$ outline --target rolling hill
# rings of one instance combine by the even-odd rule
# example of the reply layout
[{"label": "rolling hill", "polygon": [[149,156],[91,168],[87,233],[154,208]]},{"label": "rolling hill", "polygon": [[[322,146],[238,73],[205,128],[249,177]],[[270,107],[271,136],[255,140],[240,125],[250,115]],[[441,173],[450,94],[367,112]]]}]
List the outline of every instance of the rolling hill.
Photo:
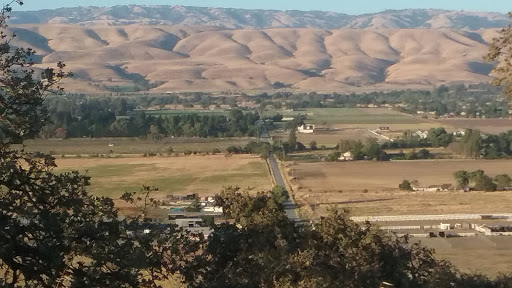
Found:
[{"label": "rolling hill", "polygon": [[68,91],[116,91],[147,90],[163,92],[174,91],[266,90],[284,88],[312,91],[340,91],[412,88],[453,83],[487,82],[492,66],[482,61],[489,42],[496,33],[496,27],[502,27],[509,23],[507,15],[496,13],[432,10],[402,10],[355,16],[329,12],[319,12],[225,9],[176,6],[132,6],[66,8],[28,12],[13,12],[10,29],[17,35],[16,44],[36,48],[38,67],[52,66],[59,61],[65,61],[76,76],[64,83]]},{"label": "rolling hill", "polygon": [[157,25],[99,26],[85,26],[58,24],[25,24],[10,27],[18,36],[16,41],[18,45],[30,46],[36,49],[40,67],[51,66],[63,60],[76,75],[64,85],[70,91],[101,91],[137,86],[154,91],[245,90],[283,88],[324,91],[344,91],[352,89],[390,89],[464,82],[489,82],[490,65],[483,62],[489,40],[497,33],[494,29],[475,32],[460,30],[428,29],[339,29],[331,30],[303,28],[299,29],[227,30],[216,28],[205,28]]}]

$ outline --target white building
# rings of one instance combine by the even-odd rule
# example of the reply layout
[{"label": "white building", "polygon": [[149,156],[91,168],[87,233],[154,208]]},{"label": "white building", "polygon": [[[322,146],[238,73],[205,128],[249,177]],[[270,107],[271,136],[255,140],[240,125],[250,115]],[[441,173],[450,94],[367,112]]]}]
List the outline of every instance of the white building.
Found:
[{"label": "white building", "polygon": [[303,124],[297,128],[297,131],[300,133],[310,134],[314,133],[315,125],[309,124]]},{"label": "white building", "polygon": [[428,131],[424,131],[418,130],[418,131],[414,133],[414,135],[420,137],[422,139],[426,139],[428,136]]},{"label": "white building", "polygon": [[354,160],[353,155],[350,151],[348,152],[346,152],[339,157],[338,160],[341,161],[352,161]]}]

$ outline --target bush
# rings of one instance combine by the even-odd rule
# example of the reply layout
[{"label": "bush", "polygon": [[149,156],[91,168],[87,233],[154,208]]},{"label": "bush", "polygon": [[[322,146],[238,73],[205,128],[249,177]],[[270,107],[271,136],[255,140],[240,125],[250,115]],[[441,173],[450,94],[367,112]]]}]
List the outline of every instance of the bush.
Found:
[{"label": "bush", "polygon": [[399,189],[405,191],[412,191],[414,190],[409,180],[402,180],[404,181],[400,184],[399,185]]},{"label": "bush", "polygon": [[184,153],[184,155],[188,156],[192,154],[192,151],[190,150],[186,150],[182,153]]},{"label": "bush", "polygon": [[332,152],[326,157],[326,161],[329,162],[334,162],[338,161],[339,157],[341,156],[341,152],[339,152],[335,151],[337,152]]},{"label": "bush", "polygon": [[309,145],[310,149],[313,150],[317,150],[318,146],[317,148],[317,142],[314,140],[310,142]]},{"label": "bush", "polygon": [[211,151],[212,154],[214,155],[222,152],[220,150],[219,148],[213,148]]}]

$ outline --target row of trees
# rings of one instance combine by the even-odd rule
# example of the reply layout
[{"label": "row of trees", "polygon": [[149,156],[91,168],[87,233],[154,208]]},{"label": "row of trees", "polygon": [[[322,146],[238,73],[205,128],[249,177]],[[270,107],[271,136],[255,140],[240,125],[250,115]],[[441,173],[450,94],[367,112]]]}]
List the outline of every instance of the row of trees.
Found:
[{"label": "row of trees", "polygon": [[258,135],[258,128],[256,123],[260,118],[258,113],[246,112],[235,110],[230,111],[229,115],[201,115],[196,113],[170,116],[151,116],[142,111],[131,112],[130,116],[118,117],[115,112],[104,107],[99,109],[96,105],[90,105],[81,116],[73,116],[70,111],[52,114],[52,123],[44,128],[43,136],[48,137],[147,137],[156,140],[166,136],[185,137],[241,137],[245,136],[254,137]]}]

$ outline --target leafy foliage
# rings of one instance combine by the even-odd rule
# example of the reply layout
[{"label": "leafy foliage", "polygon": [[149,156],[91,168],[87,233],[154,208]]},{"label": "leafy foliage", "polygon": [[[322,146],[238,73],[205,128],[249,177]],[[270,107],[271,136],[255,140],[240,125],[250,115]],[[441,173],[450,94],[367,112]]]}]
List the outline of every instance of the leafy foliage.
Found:
[{"label": "leafy foliage", "polygon": [[413,191],[413,188],[409,180],[403,180],[401,184],[399,184],[399,188],[400,190],[409,191]]},{"label": "leafy foliage", "polygon": [[[491,61],[498,61],[500,62],[493,70],[498,77],[492,83],[499,86],[503,86],[505,95],[509,97],[509,100],[512,96],[512,28],[509,24],[509,26],[502,29],[498,37],[494,38],[490,45],[488,55],[486,56],[486,60]],[[509,13],[509,14],[512,19],[512,13]]]},{"label": "leafy foliage", "polygon": [[[34,155],[12,149],[10,144],[28,139],[38,134],[48,118],[42,103],[46,93],[55,89],[60,90],[56,85],[58,81],[69,74],[63,71],[64,64],[58,64],[58,69],[45,69],[41,78],[36,78],[29,59],[35,51],[22,48],[12,48],[9,43],[13,39],[1,33],[3,39],[0,55],[0,89],[2,140],[0,144],[0,272],[0,287],[157,287],[159,282],[167,280],[182,269],[198,246],[181,231],[171,226],[165,227],[145,221],[144,213],[137,216],[125,218],[120,217],[112,199],[90,196],[85,189],[89,184],[89,177],[73,172],[61,174],[54,171],[55,163],[53,158],[43,154]],[[0,14],[0,28],[6,28],[7,13],[12,9],[6,5]],[[126,198],[134,197],[133,193]]]}]

